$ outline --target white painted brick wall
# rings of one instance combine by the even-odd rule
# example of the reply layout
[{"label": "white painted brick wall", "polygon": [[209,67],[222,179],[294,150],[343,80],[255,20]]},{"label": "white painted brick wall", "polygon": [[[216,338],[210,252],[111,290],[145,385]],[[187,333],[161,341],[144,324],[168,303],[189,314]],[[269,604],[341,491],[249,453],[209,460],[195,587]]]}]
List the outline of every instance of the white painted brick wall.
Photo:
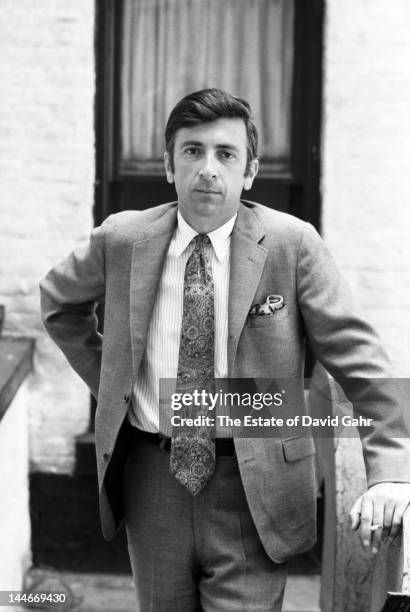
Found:
[{"label": "white painted brick wall", "polygon": [[324,76],[323,159],[322,183],[324,236],[352,286],[355,297],[366,316],[380,332],[391,356],[398,376],[410,376],[410,183],[408,179],[410,167],[410,2],[406,0],[326,0],[326,13]]},{"label": "white painted brick wall", "polygon": [[1,179],[0,202],[0,302],[7,307],[5,334],[34,336],[37,341],[34,377],[30,385],[29,401],[31,454],[32,468],[67,472],[72,468],[74,436],[87,429],[89,414],[89,395],[84,385],[72,372],[59,352],[46,337],[40,322],[38,280],[73,248],[85,239],[92,225],[94,166],[94,104],[95,82],[94,55],[94,0],[2,0],[0,4],[0,171]]},{"label": "white painted brick wall", "polygon": [[0,540],[1,544],[0,565],[0,590],[20,590],[23,585],[24,574],[31,564],[31,533],[29,507],[29,493],[28,470],[29,463],[28,448],[28,418],[27,409],[29,394],[28,389],[29,378],[20,388],[0,422],[0,489],[1,493],[0,514]]}]

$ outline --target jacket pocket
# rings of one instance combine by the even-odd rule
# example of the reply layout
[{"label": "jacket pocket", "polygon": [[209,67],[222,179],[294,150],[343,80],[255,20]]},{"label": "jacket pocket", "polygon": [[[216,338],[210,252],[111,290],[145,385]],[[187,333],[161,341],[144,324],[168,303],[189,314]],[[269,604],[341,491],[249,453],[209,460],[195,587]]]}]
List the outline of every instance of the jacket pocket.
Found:
[{"label": "jacket pocket", "polygon": [[287,318],[289,315],[289,311],[285,305],[282,309],[278,310],[273,313],[269,315],[262,316],[252,315],[248,315],[246,321],[247,327],[260,327],[273,326],[280,321]]},{"label": "jacket pocket", "polygon": [[282,440],[282,446],[285,460],[288,462],[296,461],[301,459],[315,454],[315,446],[312,438],[308,437],[297,437],[299,438],[294,438]]}]

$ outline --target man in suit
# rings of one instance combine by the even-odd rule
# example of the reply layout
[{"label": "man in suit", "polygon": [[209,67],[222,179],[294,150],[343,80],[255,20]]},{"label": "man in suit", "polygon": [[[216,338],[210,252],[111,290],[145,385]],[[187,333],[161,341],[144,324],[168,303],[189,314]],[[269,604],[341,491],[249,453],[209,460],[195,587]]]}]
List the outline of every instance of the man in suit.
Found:
[{"label": "man in suit", "polygon": [[[174,183],[179,201],[138,212],[129,211],[113,215],[93,231],[89,244],[71,254],[64,262],[52,270],[41,283],[43,316],[47,330],[98,400],[95,428],[102,528],[106,539],[112,539],[124,518],[140,610],[184,612],[272,611],[281,610],[287,559],[310,548],[315,540],[315,489],[313,465],[314,445],[309,437],[288,431],[271,438],[233,438],[220,429],[185,426],[169,428],[160,404],[159,380],[174,379],[177,392],[206,387],[213,378],[287,379],[296,381],[291,410],[301,415],[304,411],[303,394],[304,338],[308,336],[315,355],[338,381],[354,381],[345,387],[350,399],[364,406],[364,413],[375,420],[362,439],[369,488],[352,508],[353,528],[358,528],[364,543],[376,550],[382,533],[396,533],[410,496],[407,446],[401,436],[405,425],[392,396],[381,381],[390,375],[389,364],[376,333],[353,310],[348,289],[317,232],[307,223],[257,204],[240,200],[242,189],[249,190],[258,171],[256,130],[246,101],[213,88],[187,95],[171,112],[166,129],[165,169],[168,182]],[[104,301],[104,337],[98,333],[95,306]],[[271,309],[267,297],[278,296]],[[196,413],[184,410],[186,419]]]}]

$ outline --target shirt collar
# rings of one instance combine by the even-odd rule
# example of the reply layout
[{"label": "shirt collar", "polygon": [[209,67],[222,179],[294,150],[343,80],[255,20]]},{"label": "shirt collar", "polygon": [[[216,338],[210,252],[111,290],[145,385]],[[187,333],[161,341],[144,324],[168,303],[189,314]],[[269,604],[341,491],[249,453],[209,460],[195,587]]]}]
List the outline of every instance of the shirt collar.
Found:
[{"label": "shirt collar", "polygon": [[[223,225],[208,233],[209,238],[213,247],[216,256],[221,263],[228,254],[230,245],[230,238],[237,215],[237,213]],[[178,210],[177,217],[177,228],[174,236],[173,253],[178,258],[185,250],[198,232],[189,225]]]}]

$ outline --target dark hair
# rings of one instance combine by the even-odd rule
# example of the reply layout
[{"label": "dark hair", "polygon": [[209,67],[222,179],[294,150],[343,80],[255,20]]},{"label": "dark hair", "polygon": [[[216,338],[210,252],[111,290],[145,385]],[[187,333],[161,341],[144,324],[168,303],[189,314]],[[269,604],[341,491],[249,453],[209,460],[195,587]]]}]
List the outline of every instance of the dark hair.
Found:
[{"label": "dark hair", "polygon": [[247,161],[246,174],[248,171],[250,162],[257,157],[258,135],[256,127],[251,116],[251,109],[249,103],[245,100],[216,88],[212,88],[194,92],[186,96],[179,101],[170,113],[165,130],[165,145],[170,158],[171,167],[174,171],[173,159],[175,139],[177,131],[182,128],[188,128],[205,123],[210,123],[221,118],[238,118],[243,120],[246,128],[247,136]]}]

